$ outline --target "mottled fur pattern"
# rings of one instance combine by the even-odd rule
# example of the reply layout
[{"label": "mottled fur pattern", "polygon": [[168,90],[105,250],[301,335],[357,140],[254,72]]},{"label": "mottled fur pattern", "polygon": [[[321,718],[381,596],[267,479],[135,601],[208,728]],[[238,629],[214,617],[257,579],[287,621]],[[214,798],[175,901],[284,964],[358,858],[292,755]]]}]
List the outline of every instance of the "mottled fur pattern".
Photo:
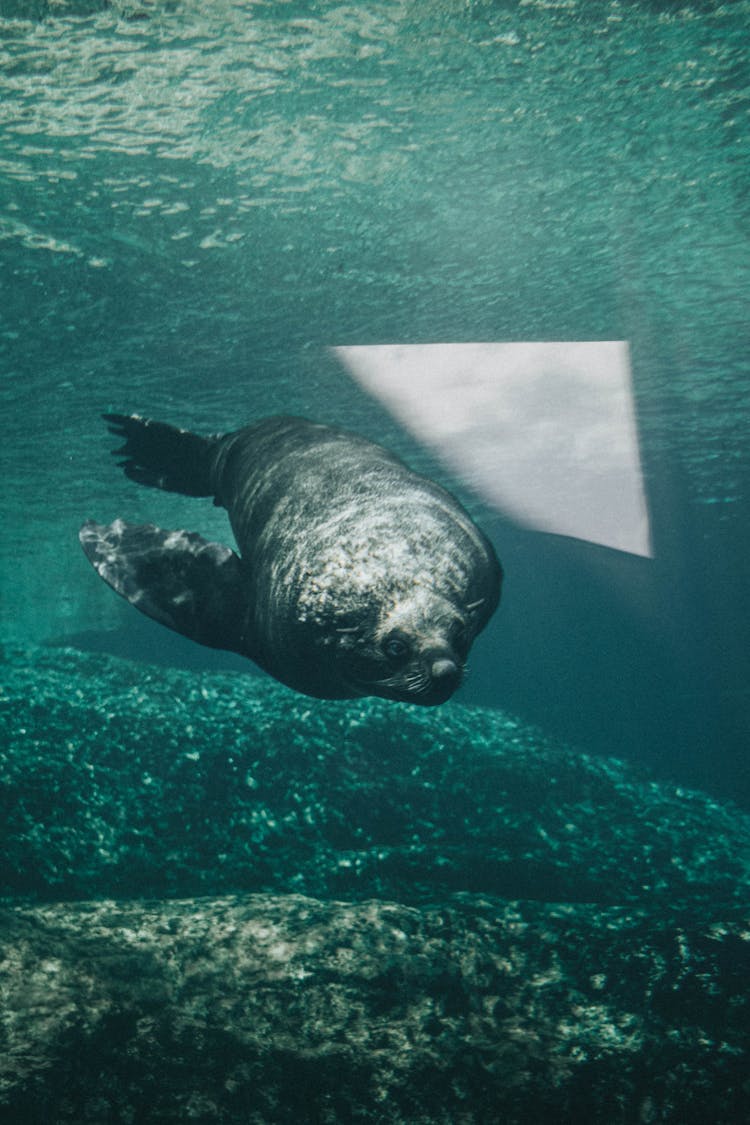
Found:
[{"label": "mottled fur pattern", "polygon": [[[182,471],[190,495],[211,495],[227,509],[240,552],[237,586],[231,591],[232,617],[217,628],[226,633],[226,647],[249,656],[282,682],[310,695],[333,698],[373,695],[425,704],[442,703],[460,685],[470,645],[498,605],[502,573],[492,546],[455,499],[432,481],[414,473],[386,450],[353,434],[293,417],[272,417],[233,433],[205,438],[133,416],[108,415],[112,431],[124,437],[125,473],[141,483],[178,491]],[[140,580],[138,563],[125,548],[119,555],[110,530],[89,524],[81,537],[88,555],[106,581],[144,611],[190,636],[216,635],[216,598],[203,589],[189,591],[193,614],[189,628],[181,628],[175,608],[186,591],[172,590],[168,613],[149,608],[149,599],[132,594]],[[183,543],[194,552],[201,546],[203,570],[195,576],[199,587],[205,586],[205,559],[215,556],[199,538],[169,540],[163,531],[163,543]],[[204,602],[214,620],[201,629],[194,624]],[[97,538],[106,543],[107,567],[97,559]],[[178,568],[183,586],[192,582],[187,564]],[[159,575],[160,599],[170,583]],[[149,552],[158,556],[158,541]],[[225,564],[224,575],[235,573]]]}]

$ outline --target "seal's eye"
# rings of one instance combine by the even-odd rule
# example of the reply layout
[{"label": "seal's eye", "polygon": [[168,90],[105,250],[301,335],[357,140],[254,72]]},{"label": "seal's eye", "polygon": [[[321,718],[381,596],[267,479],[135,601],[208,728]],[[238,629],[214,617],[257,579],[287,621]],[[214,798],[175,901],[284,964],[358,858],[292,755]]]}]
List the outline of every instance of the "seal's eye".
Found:
[{"label": "seal's eye", "polygon": [[386,639],[383,645],[383,650],[386,656],[390,661],[397,662],[401,662],[409,655],[410,647],[407,641],[399,636],[393,635]]}]

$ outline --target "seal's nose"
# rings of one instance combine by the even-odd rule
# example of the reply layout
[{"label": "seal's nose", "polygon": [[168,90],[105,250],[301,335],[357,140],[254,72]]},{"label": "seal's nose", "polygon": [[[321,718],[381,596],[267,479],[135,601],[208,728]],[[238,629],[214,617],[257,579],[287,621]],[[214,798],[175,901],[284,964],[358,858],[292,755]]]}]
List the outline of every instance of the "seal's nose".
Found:
[{"label": "seal's nose", "polygon": [[459,671],[458,667],[454,661],[447,657],[441,656],[433,661],[430,667],[430,673],[433,680],[445,680],[454,679],[459,675]]}]

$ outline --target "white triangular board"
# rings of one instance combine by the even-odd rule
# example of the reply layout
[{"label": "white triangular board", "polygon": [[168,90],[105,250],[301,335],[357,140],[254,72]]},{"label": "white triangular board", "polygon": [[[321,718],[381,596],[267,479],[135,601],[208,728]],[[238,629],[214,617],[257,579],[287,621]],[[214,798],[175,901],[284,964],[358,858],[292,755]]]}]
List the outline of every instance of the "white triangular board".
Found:
[{"label": "white triangular board", "polygon": [[588,341],[390,345],[337,347],[332,350],[360,386],[380,401],[412,434],[493,507],[521,524],[538,530],[574,537],[639,555],[651,556],[650,528],[640,460],[628,347],[626,341]]}]

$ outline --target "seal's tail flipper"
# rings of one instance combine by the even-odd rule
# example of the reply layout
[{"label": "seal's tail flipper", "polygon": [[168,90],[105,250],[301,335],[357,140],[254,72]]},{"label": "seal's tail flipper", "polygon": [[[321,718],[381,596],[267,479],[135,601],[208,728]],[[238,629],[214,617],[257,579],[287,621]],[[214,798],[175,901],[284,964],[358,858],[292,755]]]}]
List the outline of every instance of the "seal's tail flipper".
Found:
[{"label": "seal's tail flipper", "polygon": [[203,437],[194,433],[135,415],[111,414],[103,414],[111,433],[124,440],[124,445],[113,452],[115,456],[125,457],[119,463],[129,478],[144,485],[193,496],[213,496],[215,491],[211,482],[211,471],[218,435]]},{"label": "seal's tail flipper", "polygon": [[238,556],[227,547],[205,540],[195,533],[165,530],[153,525],[135,525],[116,520],[110,526],[88,521],[80,528],[79,538],[87,557],[100,576],[117,592],[147,616],[203,645],[237,652],[253,658],[243,634],[247,605],[244,595],[243,566]]}]

